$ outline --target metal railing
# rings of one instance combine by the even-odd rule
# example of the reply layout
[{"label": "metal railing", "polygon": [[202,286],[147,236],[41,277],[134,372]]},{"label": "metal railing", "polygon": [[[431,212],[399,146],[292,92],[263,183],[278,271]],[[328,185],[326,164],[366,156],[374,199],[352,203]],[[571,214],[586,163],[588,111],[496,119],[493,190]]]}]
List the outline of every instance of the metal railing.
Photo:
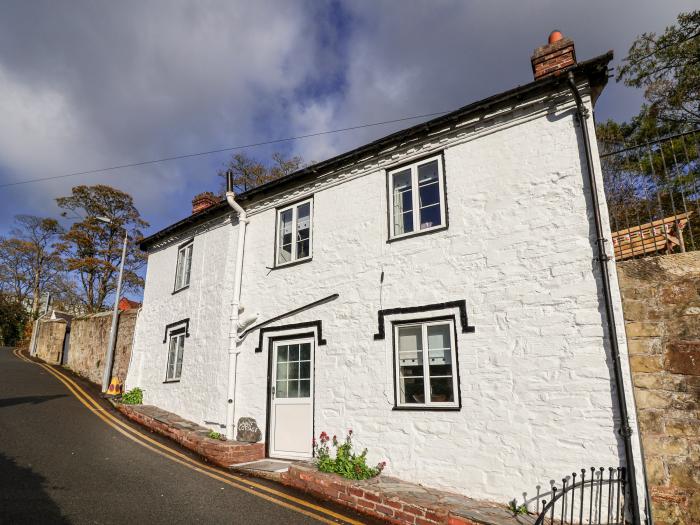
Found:
[{"label": "metal railing", "polygon": [[600,156],[616,259],[621,260],[660,254],[700,249],[700,130],[696,129],[663,137],[640,144],[600,142]]},{"label": "metal railing", "polygon": [[606,469],[602,467],[597,468],[591,467],[589,472],[585,469],[581,469],[580,474],[574,472],[570,476],[563,478],[561,487],[552,484],[549,500],[538,498],[537,505],[538,516],[534,525],[564,525],[568,524],[611,525],[623,525],[625,521],[625,504],[626,472],[624,467],[610,467],[606,470],[609,476],[605,477]]}]

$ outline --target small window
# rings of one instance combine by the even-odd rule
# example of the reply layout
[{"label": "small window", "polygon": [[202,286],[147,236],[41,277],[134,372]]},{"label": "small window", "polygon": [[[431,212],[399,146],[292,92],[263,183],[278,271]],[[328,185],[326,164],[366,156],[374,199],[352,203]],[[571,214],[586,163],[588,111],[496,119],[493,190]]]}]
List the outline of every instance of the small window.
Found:
[{"label": "small window", "polygon": [[444,180],[441,159],[438,155],[389,172],[389,186],[391,194],[390,211],[390,238],[396,238],[406,236],[442,227],[446,225],[444,195]]},{"label": "small window", "polygon": [[450,320],[395,325],[396,365],[396,391],[397,407],[458,407],[458,398],[454,330],[454,322]]},{"label": "small window", "polygon": [[312,254],[312,200],[310,199],[278,210],[277,233],[277,266],[283,265],[311,258]]},{"label": "small window", "polygon": [[190,285],[191,266],[192,260],[193,242],[191,242],[186,245],[180,247],[178,251],[176,273],[174,291],[177,291]]},{"label": "small window", "polygon": [[175,381],[179,380],[181,376],[183,359],[184,345],[186,334],[184,328],[170,333],[168,356],[166,375],[166,381]]}]

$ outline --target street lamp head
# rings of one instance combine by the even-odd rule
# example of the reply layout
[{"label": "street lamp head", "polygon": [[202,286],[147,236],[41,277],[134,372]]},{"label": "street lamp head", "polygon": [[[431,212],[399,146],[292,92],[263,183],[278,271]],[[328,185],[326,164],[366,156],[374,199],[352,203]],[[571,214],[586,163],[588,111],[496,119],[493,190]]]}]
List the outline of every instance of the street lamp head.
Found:
[{"label": "street lamp head", "polygon": [[103,216],[95,216],[94,218],[98,221],[107,224],[112,224],[113,222],[110,218]]}]

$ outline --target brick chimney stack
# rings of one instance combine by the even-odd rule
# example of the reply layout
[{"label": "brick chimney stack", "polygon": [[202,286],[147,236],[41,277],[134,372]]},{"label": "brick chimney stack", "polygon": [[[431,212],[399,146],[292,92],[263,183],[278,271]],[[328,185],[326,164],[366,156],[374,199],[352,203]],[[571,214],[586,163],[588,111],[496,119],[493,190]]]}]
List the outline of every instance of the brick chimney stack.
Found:
[{"label": "brick chimney stack", "polygon": [[556,30],[550,34],[547,45],[536,48],[531,59],[533,73],[536,80],[559,74],[559,72],[567,68],[576,64],[576,58],[574,44],[573,40],[566,38],[560,31]]},{"label": "brick chimney stack", "polygon": [[195,196],[192,200],[192,214],[200,212],[218,203],[221,200],[211,192],[204,192]]}]

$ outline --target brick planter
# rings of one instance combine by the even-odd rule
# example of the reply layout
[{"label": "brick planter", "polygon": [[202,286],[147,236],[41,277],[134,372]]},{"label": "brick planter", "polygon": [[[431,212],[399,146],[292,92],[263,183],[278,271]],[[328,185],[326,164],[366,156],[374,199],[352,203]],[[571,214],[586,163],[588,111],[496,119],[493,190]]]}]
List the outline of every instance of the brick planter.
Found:
[{"label": "brick planter", "polygon": [[131,420],[144,426],[152,431],[169,438],[186,448],[202,456],[209,462],[218,466],[227,467],[235,464],[256,461],[265,457],[264,443],[246,443],[235,441],[222,441],[208,437],[209,429],[183,419],[176,415],[149,405],[126,405],[119,403],[114,403],[115,408]]},{"label": "brick planter", "polygon": [[321,498],[333,501],[367,515],[397,524],[406,525],[511,525],[529,523],[534,523],[534,516],[514,516],[503,505],[475,500],[466,497],[429,488],[381,475],[375,478],[361,481],[349,480],[337,475],[320,472],[312,463],[293,463],[280,480],[283,483]]}]

